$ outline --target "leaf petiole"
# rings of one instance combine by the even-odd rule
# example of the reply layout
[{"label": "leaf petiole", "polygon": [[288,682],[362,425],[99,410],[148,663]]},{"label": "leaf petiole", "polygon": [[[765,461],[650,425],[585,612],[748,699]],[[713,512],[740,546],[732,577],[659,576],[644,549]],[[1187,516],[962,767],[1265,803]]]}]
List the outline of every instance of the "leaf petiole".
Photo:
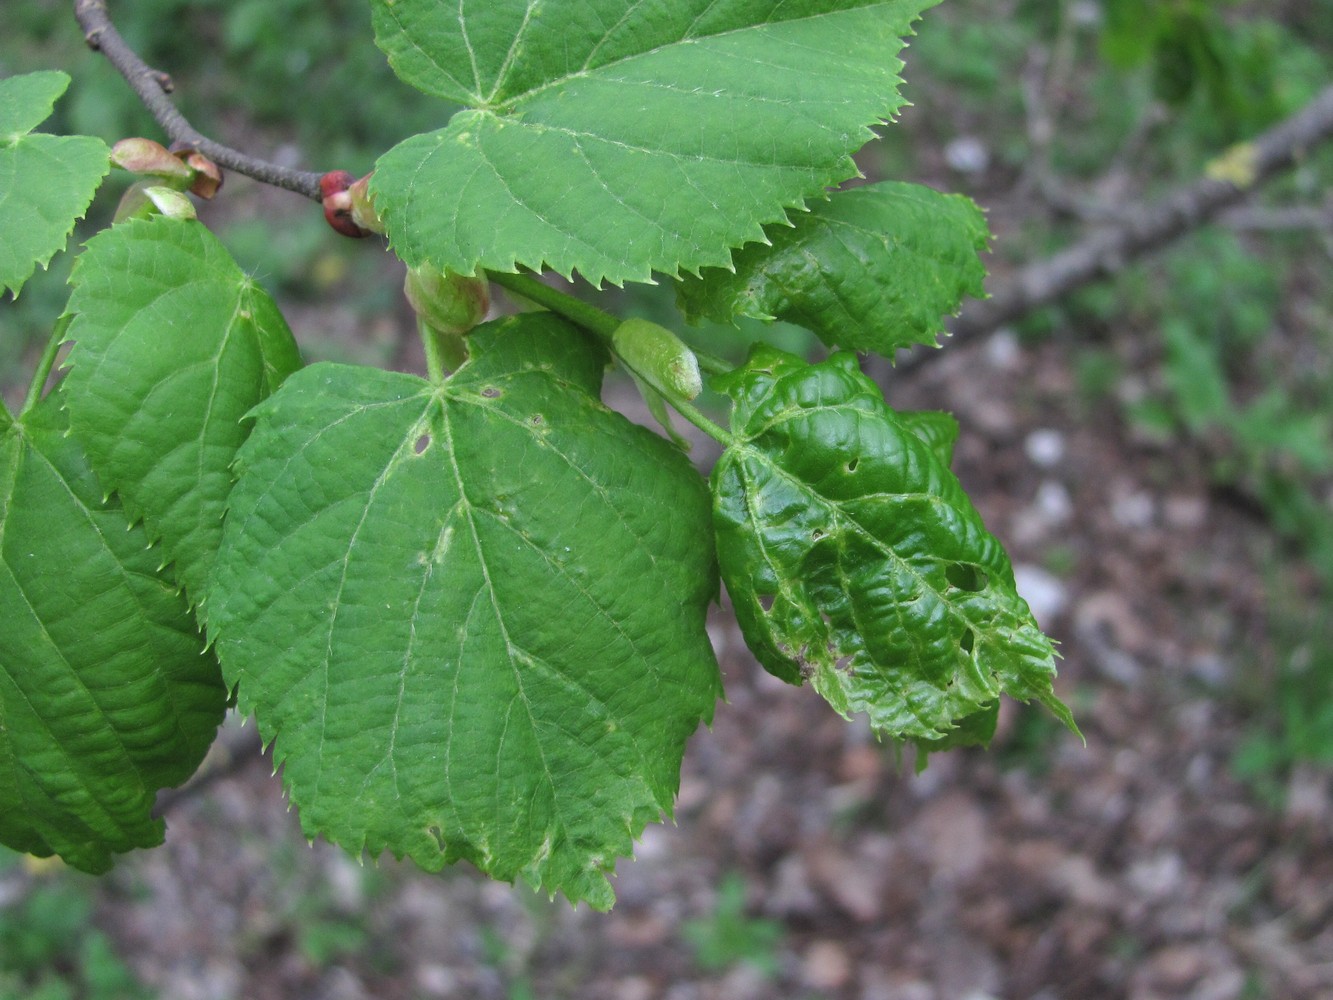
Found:
[{"label": "leaf petiole", "polygon": [[664,395],[663,398],[686,420],[707,435],[725,447],[732,447],[736,442],[735,437],[730,433],[704,415],[700,410],[691,403]]},{"label": "leaf petiole", "polygon": [[609,346],[612,335],[622,322],[619,318],[566,293],[551,287],[528,274],[492,271],[487,271],[487,276],[491,281],[510,291],[550,310],[595,334]]},{"label": "leaf petiole", "polygon": [[444,381],[446,372],[455,371],[467,360],[468,354],[462,335],[437,330],[418,317],[418,329],[424,349],[428,376],[432,384],[439,385]]},{"label": "leaf petiole", "polygon": [[22,407],[19,412],[20,419],[40,402],[46,384],[49,378],[59,350],[63,343],[65,334],[73,318],[73,313],[65,313],[58,320],[39,360]]}]

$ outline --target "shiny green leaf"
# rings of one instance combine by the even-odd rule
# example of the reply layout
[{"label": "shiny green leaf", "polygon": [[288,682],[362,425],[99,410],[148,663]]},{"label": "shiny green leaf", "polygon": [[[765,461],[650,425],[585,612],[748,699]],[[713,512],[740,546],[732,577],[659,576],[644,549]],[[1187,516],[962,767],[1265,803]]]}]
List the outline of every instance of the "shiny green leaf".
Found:
[{"label": "shiny green leaf", "polygon": [[897,349],[917,344],[935,345],[944,315],[956,313],[964,295],[984,296],[985,270],[977,254],[986,249],[989,235],[983,214],[971,200],[912,184],[886,182],[837,192],[795,220],[792,227],[773,225],[766,230],[769,243],[751,244],[735,254],[733,270],[712,267],[679,282],[678,302],[689,317],[728,322],[739,315],[766,320],[778,319],[811,329],[828,345],[892,356]]},{"label": "shiny green leaf", "polygon": [[202,602],[221,533],[226,500],[233,484],[231,465],[248,429],[240,419],[301,364],[293,337],[272,299],[244,273],[217,239],[203,225],[158,217],[121,223],[91,239],[76,265],[69,311],[75,315],[67,336],[73,342],[67,400],[73,430],[83,443],[102,482],[118,493],[130,514],[142,518],[153,539],[159,539],[192,603]]},{"label": "shiny green leaf", "polygon": [[672,807],[685,740],[710,713],[720,692],[718,670],[704,628],[705,608],[716,591],[705,483],[671,444],[603,407],[596,397],[606,357],[576,329],[543,312],[481,326],[468,337],[472,359],[438,386],[411,375],[321,363],[297,373],[256,410],[257,426],[243,447],[215,579],[208,627],[243,711],[256,713],[308,835],[323,835],[353,851],[405,853],[430,870],[464,858],[500,880],[516,878],[606,908],[613,900],[607,874],[647,823]]},{"label": "shiny green leaf", "polygon": [[873,137],[872,127],[892,117],[901,106],[898,53],[927,0],[679,0],[668,3],[598,0],[563,3],[504,0],[445,4],[430,0],[372,0],[377,40],[402,80],[464,106],[442,130],[408,139],[380,158],[370,187],[395,251],[411,265],[426,263],[471,275],[476,267],[512,271],[521,265],[617,283],[729,263],[731,248],[763,237],[763,227],[858,172],[850,155]]},{"label": "shiny green leaf", "polygon": [[63,72],[38,72],[0,80],[0,293],[7,289],[16,295],[38,265],[44,267],[55,253],[62,249],[76,221],[84,215],[100,182],[109,169],[109,150],[100,139],[84,136],[55,136],[31,131],[50,115],[55,101],[67,88],[71,79]]},{"label": "shiny green leaf", "polygon": [[157,571],[163,558],[115,501],[106,501],[76,440],[68,435],[57,392],[0,434],[0,843],[39,856],[57,854],[74,867],[97,873],[111,868],[113,853],[161,843],[164,824],[151,816],[156,790],[184,782],[199,764],[224,714],[226,696],[218,668],[175,585]]}]

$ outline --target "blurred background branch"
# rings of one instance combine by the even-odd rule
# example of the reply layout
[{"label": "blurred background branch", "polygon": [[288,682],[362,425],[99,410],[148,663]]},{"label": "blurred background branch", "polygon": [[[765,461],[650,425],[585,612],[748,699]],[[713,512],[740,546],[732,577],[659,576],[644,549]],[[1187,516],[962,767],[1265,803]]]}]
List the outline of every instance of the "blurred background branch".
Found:
[{"label": "blurred background branch", "polygon": [[[953,342],[964,341],[995,330],[1094,281],[1114,276],[1135,260],[1196,229],[1250,197],[1258,189],[1305,158],[1317,146],[1333,137],[1333,89],[1330,85],[1298,113],[1249,142],[1234,146],[1198,178],[1150,204],[1125,206],[1115,213],[1117,221],[1097,228],[1081,240],[1051,256],[1032,263],[1000,282],[989,299],[970,301],[950,326]],[[1255,229],[1261,216],[1270,222],[1265,228],[1275,228],[1278,217],[1270,213],[1237,217]],[[1298,215],[1304,228],[1328,219],[1326,208],[1313,218],[1307,210]],[[1283,213],[1283,228],[1291,228],[1295,215]],[[918,352],[917,360],[932,356],[927,352]]]}]

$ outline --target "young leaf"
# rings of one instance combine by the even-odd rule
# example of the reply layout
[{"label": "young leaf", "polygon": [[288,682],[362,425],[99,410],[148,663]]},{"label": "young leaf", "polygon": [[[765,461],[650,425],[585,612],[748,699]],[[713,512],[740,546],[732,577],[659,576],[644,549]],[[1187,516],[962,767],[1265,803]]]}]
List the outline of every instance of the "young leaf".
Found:
[{"label": "young leaf", "polygon": [[873,137],[870,127],[892,117],[901,106],[898,54],[918,13],[936,0],[757,0],[745,3],[687,0],[651,4],[614,0],[538,4],[527,0],[501,0],[461,5],[425,0],[372,0],[377,41],[404,82],[465,106],[444,129],[408,139],[380,158],[370,186],[394,248],[411,266],[426,262],[469,275],[479,266],[506,271],[547,266],[567,275],[576,270],[592,282],[650,281],[651,273],[729,265],[731,247],[764,238],[762,227],[858,172],[849,155]]},{"label": "young leaf", "polygon": [[734,254],[734,269],[709,268],[678,283],[678,302],[688,317],[730,322],[737,314],[767,320],[779,319],[806,327],[830,345],[892,357],[897,349],[917,344],[935,345],[943,314],[956,313],[964,295],[984,296],[985,270],[977,254],[986,249],[989,234],[982,212],[970,199],[900,182],[886,182],[836,192],[789,228],[774,224],[766,229],[769,243],[751,244]]},{"label": "young leaf", "polygon": [[58,136],[31,133],[51,112],[55,102],[68,86],[71,78],[63,72],[40,72],[0,79],[0,293],[7,289],[16,295],[38,265],[44,266],[63,247],[76,221],[84,215],[100,182],[109,169],[109,150],[100,139],[84,136]]},{"label": "young leaf", "polygon": [[255,432],[243,447],[214,582],[209,628],[242,710],[255,712],[307,832],[374,855],[386,849],[431,869],[465,858],[500,880],[517,878],[604,908],[613,901],[606,875],[646,823],[672,807],[685,739],[711,712],[720,691],[719,672],[704,630],[704,611],[717,586],[709,537],[708,498],[701,479],[671,444],[602,407],[596,398],[605,359],[576,329],[547,313],[532,313],[477,328],[468,339],[473,358],[438,386],[408,375],[326,363],[305,368],[258,408]]},{"label": "young leaf", "polygon": [[944,738],[955,724],[1004,693],[1044,703],[1072,728],[1069,712],[1053,693],[1054,652],[1016,591],[1010,562],[938,455],[885,405],[877,388],[844,352],[817,366],[761,345],[743,367],[715,382],[735,400],[732,423],[735,440],[713,470],[714,516],[721,572],[748,644],[769,672],[796,684],[806,678],[842,714],[865,710],[874,729],[887,736],[930,740]]},{"label": "young leaf", "polygon": [[76,265],[69,311],[75,315],[67,336],[77,344],[71,354],[67,400],[73,432],[81,439],[102,482],[119,493],[128,512],[143,519],[153,539],[159,539],[192,603],[201,604],[220,538],[226,498],[233,484],[230,466],[248,431],[240,419],[301,364],[295,342],[275,304],[239,267],[218,240],[202,225],[159,217],[119,224],[91,239]]},{"label": "young leaf", "polygon": [[156,790],[184,782],[201,761],[224,714],[226,697],[217,665],[176,587],[156,571],[162,557],[116,502],[106,502],[77,442],[68,436],[57,393],[50,395],[0,436],[0,843],[39,856],[59,855],[72,866],[95,873],[111,868],[113,853],[161,843],[164,824],[150,816]]}]

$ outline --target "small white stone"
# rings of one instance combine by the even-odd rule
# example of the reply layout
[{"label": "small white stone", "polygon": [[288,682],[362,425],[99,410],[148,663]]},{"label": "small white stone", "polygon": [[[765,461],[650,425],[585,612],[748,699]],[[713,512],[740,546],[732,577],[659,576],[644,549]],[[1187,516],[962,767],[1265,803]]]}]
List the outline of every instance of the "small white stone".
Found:
[{"label": "small white stone", "polygon": [[1068,590],[1062,581],[1044,569],[1030,564],[1019,564],[1013,567],[1017,591],[1027,602],[1039,626],[1048,627],[1068,606]]},{"label": "small white stone", "polygon": [[1040,468],[1047,469],[1055,468],[1063,459],[1065,454],[1065,437],[1060,431],[1048,428],[1042,428],[1033,431],[1027,435],[1024,444],[1025,451],[1030,460]]},{"label": "small white stone", "polygon": [[959,136],[946,144],[944,151],[945,160],[952,169],[964,174],[977,174],[985,171],[990,163],[990,152],[985,143],[975,136]]},{"label": "small white stone", "polygon": [[1023,353],[1016,333],[1012,328],[1001,327],[986,341],[985,352],[987,360],[992,367],[1003,370],[1012,370],[1018,367],[1022,361]]},{"label": "small white stone", "polygon": [[1045,480],[1039,485],[1032,507],[1044,521],[1053,526],[1064,524],[1072,517],[1074,508],[1071,496],[1064,484],[1056,480]]},{"label": "small white stone", "polygon": [[1152,526],[1156,515],[1156,504],[1152,495],[1144,491],[1138,491],[1115,498],[1111,504],[1111,513],[1114,520],[1125,528],[1142,529]]}]

